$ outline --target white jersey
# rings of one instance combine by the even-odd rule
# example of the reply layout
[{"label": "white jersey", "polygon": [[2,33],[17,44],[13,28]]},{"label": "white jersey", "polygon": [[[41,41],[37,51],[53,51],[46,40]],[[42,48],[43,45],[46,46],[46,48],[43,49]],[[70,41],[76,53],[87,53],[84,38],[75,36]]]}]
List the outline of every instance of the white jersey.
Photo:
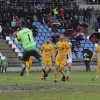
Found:
[{"label": "white jersey", "polygon": [[[71,51],[68,55],[67,61],[67,65],[69,63],[72,63],[72,53]],[[72,47],[72,43],[68,42],[70,46],[71,47]]]}]

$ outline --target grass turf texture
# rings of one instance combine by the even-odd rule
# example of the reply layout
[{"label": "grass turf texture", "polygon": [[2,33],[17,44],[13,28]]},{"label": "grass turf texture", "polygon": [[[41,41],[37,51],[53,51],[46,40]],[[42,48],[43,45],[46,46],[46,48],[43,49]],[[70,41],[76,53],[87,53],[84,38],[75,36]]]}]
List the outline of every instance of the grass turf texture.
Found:
[{"label": "grass turf texture", "polygon": [[21,77],[19,74],[20,73],[13,73],[1,74],[0,77],[0,100],[35,100],[100,100],[100,94],[99,96],[100,90],[100,81],[99,77],[98,79],[95,78],[96,72],[72,72],[70,77],[70,81],[68,82],[62,82],[60,81],[61,77],[61,75],[62,74],[58,73],[58,83],[54,84],[53,81],[54,81],[53,77],[53,73],[50,73],[48,78],[46,82],[42,82],[40,79],[41,72],[34,72],[29,74],[31,75],[30,77],[26,77],[25,75]]}]

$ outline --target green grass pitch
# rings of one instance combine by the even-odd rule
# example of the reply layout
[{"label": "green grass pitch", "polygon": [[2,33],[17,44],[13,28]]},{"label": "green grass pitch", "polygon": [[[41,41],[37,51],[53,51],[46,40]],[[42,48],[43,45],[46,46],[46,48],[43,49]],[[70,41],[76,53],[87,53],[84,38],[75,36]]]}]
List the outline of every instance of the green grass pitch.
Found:
[{"label": "green grass pitch", "polygon": [[95,76],[96,76],[96,72],[84,72],[80,71],[82,72],[71,72],[70,81],[68,82],[61,82],[61,75],[62,74],[58,73],[58,83],[54,84],[53,81],[54,81],[53,72],[50,73],[48,78],[46,82],[42,82],[40,79],[41,77],[41,73],[39,72],[31,72],[30,75],[31,75],[30,77],[26,77],[25,75],[21,77],[19,74],[20,73],[12,73],[0,74],[0,100],[100,100],[100,78],[96,79]]}]

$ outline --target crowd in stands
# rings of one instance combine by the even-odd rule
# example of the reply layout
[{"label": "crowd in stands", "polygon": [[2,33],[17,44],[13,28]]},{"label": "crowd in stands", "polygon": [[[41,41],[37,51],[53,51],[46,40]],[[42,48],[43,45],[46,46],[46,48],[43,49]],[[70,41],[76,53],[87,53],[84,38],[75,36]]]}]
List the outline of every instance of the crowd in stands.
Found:
[{"label": "crowd in stands", "polygon": [[[71,7],[69,7],[66,5],[63,6],[63,7],[58,4],[60,4],[58,0],[56,0],[55,6],[51,8],[51,6],[46,4],[42,9],[34,8],[34,6],[22,7],[19,8],[15,7],[12,5],[9,6],[8,4],[0,6],[0,33],[2,36],[4,40],[5,38],[5,36],[11,34],[15,31],[20,28],[20,22],[25,21],[26,21],[26,26],[31,29],[34,27],[32,27],[32,23],[34,20],[34,15],[36,15],[38,20],[39,21],[43,24],[48,24],[49,28],[52,28],[52,31],[57,32],[57,28],[72,29],[76,29],[79,24],[80,26],[80,22],[85,22],[90,23],[91,20],[94,24],[96,17],[100,12],[99,8],[95,9],[94,8],[93,6],[92,8],[88,7],[87,9],[83,8],[84,9],[80,8],[80,9],[75,6]],[[100,22],[98,26],[96,23],[95,23],[95,27],[97,26],[99,29],[100,27]],[[58,23],[57,24],[56,26],[52,24],[54,23]],[[20,0],[15,0],[14,3],[15,2],[20,1]],[[66,2],[70,1],[70,0],[63,0],[66,1]],[[10,2],[12,0],[6,0]],[[22,1],[24,1],[25,0],[21,0]],[[31,1],[33,0],[29,0]],[[51,26],[53,25],[53,27]],[[72,1],[74,0],[71,0]]]}]

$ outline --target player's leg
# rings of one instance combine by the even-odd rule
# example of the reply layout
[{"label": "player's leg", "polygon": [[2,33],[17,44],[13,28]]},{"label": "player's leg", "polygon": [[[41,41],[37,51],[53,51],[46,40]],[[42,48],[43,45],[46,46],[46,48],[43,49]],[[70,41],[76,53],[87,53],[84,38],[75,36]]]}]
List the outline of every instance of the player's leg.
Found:
[{"label": "player's leg", "polygon": [[85,60],[84,62],[86,67],[86,71],[88,71],[87,61]]},{"label": "player's leg", "polygon": [[58,71],[60,63],[60,60],[57,56],[56,58],[55,64],[54,75],[54,83],[58,83],[57,82]]},{"label": "player's leg", "polygon": [[26,64],[26,76],[31,76],[29,74],[30,66],[29,61],[27,61]]},{"label": "player's leg", "polygon": [[47,77],[48,76],[45,70],[45,66],[43,61],[42,58],[42,57],[36,49],[35,49],[31,52],[32,56],[33,56],[38,60],[42,68],[42,70],[44,73],[45,77]]},{"label": "player's leg", "polygon": [[98,58],[98,65],[97,70],[97,74],[96,78],[100,77],[99,76],[100,70],[100,60]]},{"label": "player's leg", "polygon": [[90,64],[88,60],[87,63],[88,71],[90,71]]},{"label": "player's leg", "polygon": [[[46,77],[44,76],[44,72],[42,71],[41,75],[41,79],[42,81],[46,81]],[[45,66],[45,70],[47,65],[47,60],[45,59],[43,59],[44,64]]]},{"label": "player's leg", "polygon": [[65,67],[66,58],[62,58],[62,61],[61,59],[59,70],[63,76],[61,80],[63,81],[67,80],[65,78],[64,65]]},{"label": "player's leg", "polygon": [[68,68],[67,71],[67,75],[66,80],[69,81],[69,77],[71,72],[72,62],[72,58],[69,58],[67,61]]},{"label": "player's leg", "polygon": [[26,61],[29,61],[30,53],[29,51],[25,51],[23,54],[21,62],[21,71],[20,75],[23,76],[26,68]]},{"label": "player's leg", "polygon": [[48,73],[51,71],[52,67],[52,63],[51,58],[49,61],[48,59],[47,66],[48,64],[48,69],[45,71]]}]

